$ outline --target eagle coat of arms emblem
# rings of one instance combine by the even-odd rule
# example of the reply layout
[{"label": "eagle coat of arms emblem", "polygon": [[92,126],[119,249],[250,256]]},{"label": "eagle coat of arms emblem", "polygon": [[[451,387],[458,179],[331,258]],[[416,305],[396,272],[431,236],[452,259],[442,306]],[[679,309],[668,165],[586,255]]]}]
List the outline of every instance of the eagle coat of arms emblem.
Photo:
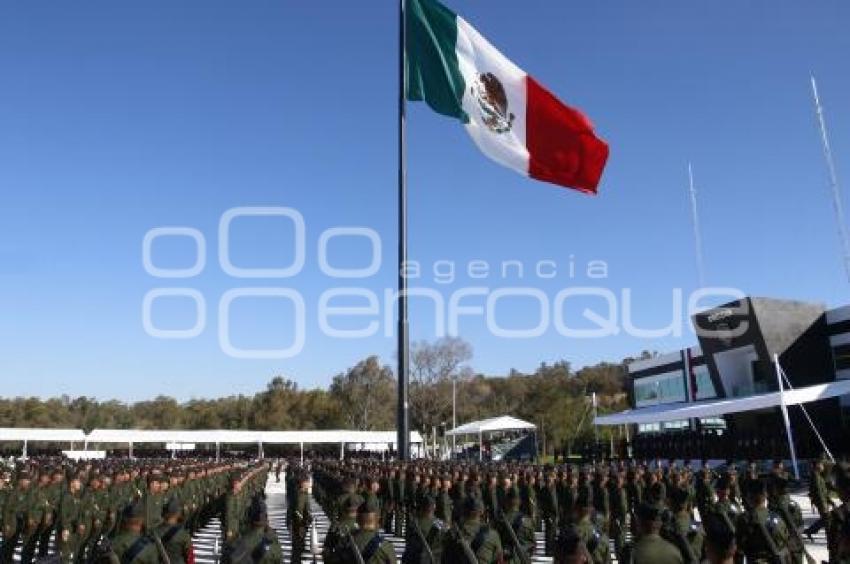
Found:
[{"label": "eagle coat of arms emblem", "polygon": [[503,85],[494,74],[489,73],[479,73],[470,89],[471,94],[476,101],[483,123],[493,132],[499,134],[505,133],[511,130],[515,118],[514,114],[508,112],[508,101],[506,92]]}]

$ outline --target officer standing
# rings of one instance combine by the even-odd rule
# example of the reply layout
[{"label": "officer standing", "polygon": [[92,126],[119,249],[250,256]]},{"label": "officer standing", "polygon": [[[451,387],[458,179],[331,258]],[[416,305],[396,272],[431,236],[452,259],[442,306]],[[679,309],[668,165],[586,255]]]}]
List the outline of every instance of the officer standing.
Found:
[{"label": "officer standing", "polygon": [[305,474],[301,474],[298,479],[298,488],[294,495],[293,503],[290,507],[289,523],[292,540],[292,560],[295,562],[300,562],[305,549],[306,538],[312,519],[309,504],[309,477]]}]

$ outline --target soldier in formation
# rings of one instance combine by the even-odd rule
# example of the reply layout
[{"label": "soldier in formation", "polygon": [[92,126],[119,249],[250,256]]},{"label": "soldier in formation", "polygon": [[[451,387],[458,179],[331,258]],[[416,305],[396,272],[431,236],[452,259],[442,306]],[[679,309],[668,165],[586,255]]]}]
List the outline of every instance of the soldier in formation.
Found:
[{"label": "soldier in formation", "polygon": [[225,546],[238,540],[251,527],[247,512],[251,500],[262,495],[268,469],[265,463],[226,462],[216,463],[203,460],[111,460],[75,462],[59,458],[34,458],[4,472],[0,484],[0,529],[2,536],[0,547],[0,564],[11,564],[18,549],[22,564],[29,564],[39,557],[47,556],[51,548],[62,563],[84,563],[114,561],[117,557],[122,564],[138,562],[189,563],[193,558],[191,534],[218,515],[228,528],[222,539]]},{"label": "soldier in formation", "polygon": [[[368,460],[316,461],[311,465],[319,501],[332,521],[341,521],[340,510],[348,496],[357,495],[379,509],[379,527],[387,535],[405,538],[404,562],[529,562],[535,556],[553,556],[564,561],[611,562],[616,554],[618,562],[652,563],[656,561],[695,563],[746,559],[750,562],[795,563],[809,560],[802,538],[801,512],[788,493],[790,480],[782,464],[777,463],[765,473],[754,463],[747,465],[741,479],[734,463],[711,469],[703,462],[696,471],[690,464],[622,462],[553,466],[514,462],[492,463],[419,461],[405,462]],[[813,492],[827,491],[821,505],[832,554],[843,554],[847,504],[836,506],[830,495],[838,481],[822,474],[825,485],[813,486]],[[535,553],[537,535],[544,539],[542,554]],[[339,535],[333,544],[347,542]]]},{"label": "soldier in formation", "polygon": [[[293,562],[303,557],[313,518],[310,506],[314,497],[332,522],[322,550],[325,562],[392,562],[396,558],[391,539],[406,539],[402,562],[476,564],[484,562],[526,563],[539,556],[550,556],[561,562],[608,563],[616,556],[619,562],[724,562],[730,559],[787,564],[808,560],[802,533],[801,512],[789,495],[790,479],[781,463],[763,473],[756,464],[749,465],[740,480],[735,465],[695,470],[688,464],[607,462],[581,466],[510,462],[488,463],[423,461],[409,462],[357,460],[313,460],[308,466],[288,465],[285,475],[288,505],[285,518],[292,535]],[[273,466],[265,463],[151,460],[79,462],[45,458],[6,470],[0,483],[1,564],[9,563],[18,556],[27,564],[53,547],[62,562],[141,561],[148,559],[177,564],[192,562],[191,533],[220,516],[223,558],[235,563],[249,557],[264,562],[280,561],[280,548],[269,526],[262,492]],[[816,464],[810,494],[826,528],[831,564],[849,560],[850,471],[843,465]],[[545,539],[540,554],[535,552],[537,538]]]}]

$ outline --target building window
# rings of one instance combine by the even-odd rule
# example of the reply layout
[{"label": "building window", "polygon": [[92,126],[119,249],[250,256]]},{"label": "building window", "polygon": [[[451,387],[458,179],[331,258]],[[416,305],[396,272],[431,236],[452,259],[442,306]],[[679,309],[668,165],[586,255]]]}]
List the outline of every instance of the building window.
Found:
[{"label": "building window", "polygon": [[675,421],[669,421],[663,423],[663,428],[666,432],[666,430],[684,430],[689,428],[689,420],[677,420]]},{"label": "building window", "polygon": [[701,428],[706,429],[726,429],[726,424],[724,418],[700,418],[700,424]]},{"label": "building window", "polygon": [[833,347],[833,355],[836,372],[843,370],[850,369],[850,344],[844,344]]},{"label": "building window", "polygon": [[694,374],[696,385],[696,400],[717,398],[717,394],[707,366],[705,365],[699,365],[692,368]]},{"label": "building window", "polygon": [[647,423],[643,424],[638,424],[638,433],[645,433],[660,432],[661,428],[660,423]]},{"label": "building window", "polygon": [[634,383],[635,406],[638,407],[686,401],[686,390],[682,371],[678,370],[653,376],[636,379]]}]

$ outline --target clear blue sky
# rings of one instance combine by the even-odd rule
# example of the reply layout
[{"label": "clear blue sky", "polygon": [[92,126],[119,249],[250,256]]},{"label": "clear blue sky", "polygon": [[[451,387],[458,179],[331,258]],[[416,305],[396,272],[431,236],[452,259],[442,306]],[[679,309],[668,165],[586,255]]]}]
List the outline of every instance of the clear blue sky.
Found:
[{"label": "clear blue sky", "polygon": [[[320,272],[316,258],[319,234],[331,226],[367,226],[380,233],[385,247],[378,275],[346,283],[378,292],[394,286],[397,4],[387,1],[339,2],[220,1],[58,2],[37,1],[0,3],[0,369],[4,395],[85,395],[133,400],[166,393],[182,399],[254,391],[280,373],[306,387],[325,386],[334,374],[372,352],[392,363],[395,340],[382,335],[353,341],[322,337],[315,319],[319,293],[338,284]],[[552,298],[561,288],[597,284],[582,272],[588,260],[606,260],[610,275],[601,285],[615,292],[632,287],[636,323],[657,327],[669,316],[672,287],[691,292],[697,285],[687,193],[686,162],[693,161],[699,188],[709,284],[734,286],[753,294],[818,301],[833,306],[850,302],[850,288],[844,277],[808,80],[813,71],[819,80],[841,176],[850,180],[849,4],[836,0],[816,3],[724,0],[717,2],[584,2],[455,0],[450,4],[505,53],[564,100],[585,110],[612,152],[597,198],[527,180],[481,157],[460,126],[419,106],[409,108],[410,250],[426,269],[440,258],[464,265],[471,259],[524,261],[555,260],[560,266],[556,279],[459,279],[444,287],[428,275],[413,285],[434,287],[446,295],[467,285],[538,287]],[[289,206],[302,212],[307,226],[306,263],[302,274],[287,280],[233,280],[218,265],[217,223],[221,213],[234,206]],[[298,356],[283,360],[237,360],[222,353],[217,341],[218,301],[226,290],[241,286],[286,286],[302,293],[307,307],[306,345]],[[475,346],[474,368],[493,375],[565,358],[579,365],[693,343],[693,335],[644,341],[622,335],[601,339],[566,339],[553,330],[534,340],[506,339],[488,335],[481,320],[462,320],[459,333]],[[207,328],[194,340],[162,340],[146,335],[141,320],[142,297],[153,287],[193,287],[207,298]],[[142,239],[149,228],[187,225],[201,230],[207,242],[206,269],[194,279],[164,280],[151,277],[142,267]],[[242,267],[284,264],[293,256],[285,223],[270,220],[235,224],[231,254]],[[248,348],[288,343],[290,309],[280,302],[245,300],[232,313],[234,343]],[[162,267],[181,267],[193,262],[189,240],[173,239],[154,244],[154,261]],[[153,313],[159,327],[186,327],[194,322],[188,301],[160,301]],[[369,261],[364,245],[343,242],[330,249],[333,264],[354,266]],[[533,325],[528,301],[504,301],[499,324]],[[433,315],[415,303],[411,311],[413,338],[432,338]],[[566,270],[572,256],[579,270],[573,279]]]}]

